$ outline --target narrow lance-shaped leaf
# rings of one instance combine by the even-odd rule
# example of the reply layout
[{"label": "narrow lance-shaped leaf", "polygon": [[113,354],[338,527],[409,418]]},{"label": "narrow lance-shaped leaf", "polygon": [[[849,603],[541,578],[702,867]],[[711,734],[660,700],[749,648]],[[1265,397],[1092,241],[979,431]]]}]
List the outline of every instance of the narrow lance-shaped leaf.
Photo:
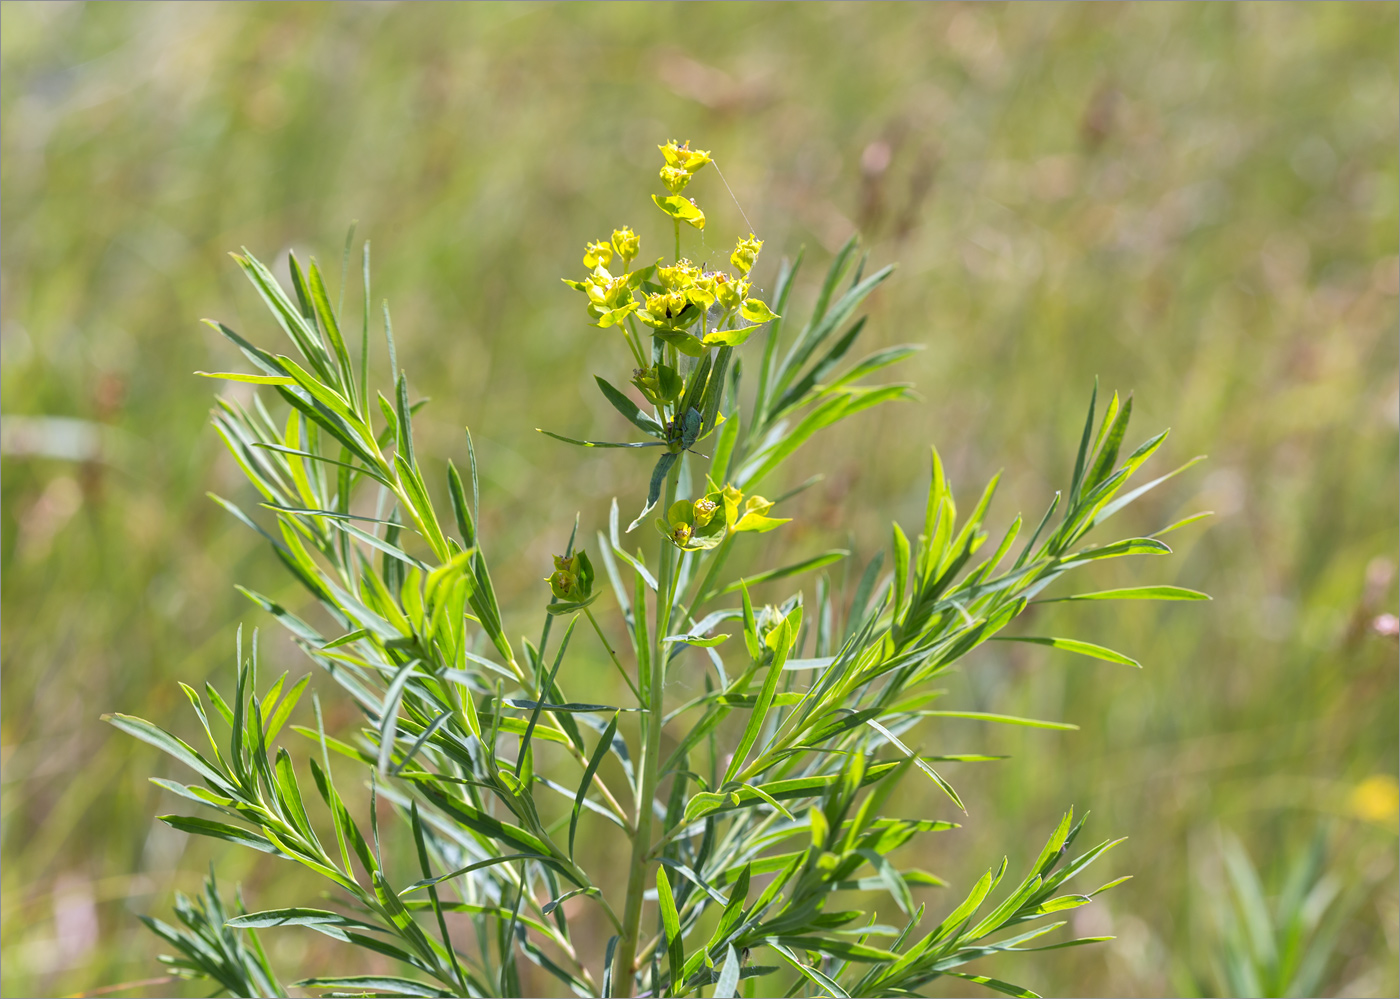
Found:
[{"label": "narrow lance-shaped leaf", "polygon": [[668,962],[673,994],[680,991],[680,982],[684,965],[684,948],[678,914],[670,885],[666,867],[658,864],[656,875],[656,885],[659,904],[667,946]]}]

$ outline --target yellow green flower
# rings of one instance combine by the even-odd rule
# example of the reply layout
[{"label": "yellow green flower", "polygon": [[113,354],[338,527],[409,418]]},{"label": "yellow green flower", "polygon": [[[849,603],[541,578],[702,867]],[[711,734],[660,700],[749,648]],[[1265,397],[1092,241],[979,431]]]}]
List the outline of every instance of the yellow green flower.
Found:
[{"label": "yellow green flower", "polygon": [[688,259],[682,258],[672,265],[667,267],[658,266],[656,270],[657,281],[665,291],[679,290],[684,291],[689,289],[701,275],[701,269]]},{"label": "yellow green flower", "polygon": [[603,241],[596,241],[587,243],[583,260],[583,265],[591,270],[598,267],[606,268],[611,261],[613,254],[613,248],[611,243]]},{"label": "yellow green flower", "polygon": [[555,571],[546,579],[555,598],[572,603],[581,603],[589,600],[592,595],[594,576],[594,570],[585,550],[580,549],[571,556],[553,556]]},{"label": "yellow green flower", "polygon": [[740,273],[747,275],[755,264],[756,258],[764,243],[751,232],[748,237],[738,241],[730,259],[732,264]]},{"label": "yellow green flower", "polygon": [[727,275],[720,275],[715,282],[715,291],[717,302],[727,311],[731,311],[742,306],[744,302],[751,285],[747,279],[732,279]]},{"label": "yellow green flower", "polygon": [[717,296],[716,292],[717,282],[728,277],[722,273],[708,272],[696,278],[687,293],[692,302],[703,309],[708,309],[716,300]]},{"label": "yellow green flower", "polygon": [[666,144],[658,147],[663,156],[666,166],[679,169],[692,176],[701,168],[712,161],[712,157],[708,151],[690,149],[689,140],[678,144],[674,139]]},{"label": "yellow green flower", "polygon": [[677,500],[669,509],[665,520],[657,518],[656,525],[659,532],[683,551],[698,551],[716,547],[723,539],[727,530],[725,520],[714,515],[720,506],[713,495],[695,501]]},{"label": "yellow green flower", "polygon": [[655,293],[647,295],[645,307],[637,311],[637,315],[649,326],[655,329],[665,331],[682,331],[688,329],[702,315],[702,311],[693,304],[686,293],[679,290]]},{"label": "yellow green flower", "polygon": [[633,299],[632,291],[640,283],[636,272],[615,277],[600,263],[582,283],[564,279],[564,283],[586,294],[589,301],[587,311],[595,321],[595,325],[606,328],[621,322],[629,315],[638,309],[638,303]]},{"label": "yellow green flower", "polygon": [[720,508],[720,504],[707,496],[696,500],[693,505],[693,514],[694,522],[700,526],[706,526],[711,522]]}]

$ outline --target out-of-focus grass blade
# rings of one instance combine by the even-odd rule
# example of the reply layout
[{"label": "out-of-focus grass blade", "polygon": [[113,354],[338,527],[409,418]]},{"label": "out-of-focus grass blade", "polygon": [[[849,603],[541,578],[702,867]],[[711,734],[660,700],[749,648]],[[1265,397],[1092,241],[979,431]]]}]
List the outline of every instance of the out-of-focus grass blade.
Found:
[{"label": "out-of-focus grass blade", "polygon": [[849,551],[842,549],[834,549],[798,563],[776,569],[758,573],[734,582],[714,594],[715,597],[722,596],[735,592],[745,587],[821,568],[831,564],[849,555]]},{"label": "out-of-focus grass blade", "polygon": [[1055,730],[1077,731],[1079,726],[1068,723],[1054,722],[1001,714],[970,711],[951,711],[930,710],[917,712],[922,716],[956,718]]},{"label": "out-of-focus grass blade", "polygon": [[1073,639],[1054,637],[1009,636],[994,636],[991,641],[1019,642],[1042,645],[1103,660],[1141,668],[1141,663],[1114,650],[1092,643]]},{"label": "out-of-focus grass blade", "polygon": [[1207,594],[1182,587],[1168,585],[1156,585],[1152,586],[1131,587],[1092,592],[1061,597],[1040,599],[1032,602],[1043,603],[1094,600],[1173,600],[1196,601],[1213,599]]}]

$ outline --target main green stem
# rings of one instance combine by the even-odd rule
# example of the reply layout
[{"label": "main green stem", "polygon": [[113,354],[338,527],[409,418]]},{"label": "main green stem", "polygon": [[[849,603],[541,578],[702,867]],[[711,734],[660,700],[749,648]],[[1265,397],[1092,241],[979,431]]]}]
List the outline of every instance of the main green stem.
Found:
[{"label": "main green stem", "polygon": [[[659,776],[661,739],[664,716],[663,692],[667,649],[664,640],[669,631],[676,578],[676,550],[669,541],[663,539],[660,548],[660,569],[655,622],[649,658],[650,678],[646,687],[647,701],[645,742],[640,765],[641,770],[621,937],[616,955],[612,979],[613,995],[623,997],[633,996],[635,961],[639,937],[643,897],[648,878],[648,855],[651,850],[653,807]],[[668,510],[674,501],[681,461],[676,461],[666,478],[662,510]]]}]

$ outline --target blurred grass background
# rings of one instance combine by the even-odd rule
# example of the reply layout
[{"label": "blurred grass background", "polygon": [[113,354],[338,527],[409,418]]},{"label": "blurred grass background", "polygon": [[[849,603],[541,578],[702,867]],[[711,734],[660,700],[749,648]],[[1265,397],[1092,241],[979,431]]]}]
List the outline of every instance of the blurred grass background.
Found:
[{"label": "blurred grass background", "polygon": [[[1397,541],[1397,9],[1395,4],[1068,5],[854,4],[0,4],[3,386],[3,759],[3,994],[69,994],[158,975],[157,945],[133,913],[167,913],[174,888],[194,889],[208,858],[259,908],[309,901],[296,874],[185,839],[152,820],[175,805],[145,781],[167,762],[97,721],[102,711],[127,710],[187,730],[177,681],[230,683],[235,623],[262,624],[268,661],[304,673],[288,642],[233,591],[233,582],[291,594],[271,556],[203,493],[246,494],[205,420],[214,385],[189,374],[240,363],[196,320],[210,315],[266,341],[272,329],[224,252],[312,252],[335,274],[349,221],[373,242],[375,294],[392,302],[401,358],[418,392],[431,396],[419,451],[462,460],[464,422],[480,442],[487,537],[504,602],[524,609],[515,630],[537,628],[540,579],[576,508],[596,527],[614,493],[630,503],[648,471],[628,456],[580,454],[532,432],[617,433],[589,375],[629,368],[622,345],[590,327],[560,275],[576,276],[584,241],[629,222],[658,253],[669,234],[650,205],[659,142],[673,136],[712,150],[765,245],[759,281],[804,244],[814,271],[856,229],[877,263],[901,263],[871,309],[875,339],[927,345],[905,371],[925,399],[863,416],[805,457],[828,478],[800,500],[783,544],[807,550],[849,538],[863,559],[921,515],[929,442],[938,444],[966,503],[997,468],[1008,469],[992,523],[1035,515],[1068,476],[1091,382],[1136,393],[1135,441],[1173,426],[1158,472],[1201,452],[1211,459],[1149,496],[1127,526],[1146,533],[1199,508],[1217,516],[1170,536],[1176,557],[1096,570],[1104,583],[1171,582],[1212,591],[1215,603],[1044,611],[1036,631],[1094,639],[1143,660],[1140,672],[1003,644],[980,652],[949,685],[962,706],[1075,721],[1079,733],[987,730],[956,720],[929,734],[944,752],[995,750],[1015,759],[952,772],[972,814],[963,831],[930,840],[918,862],[961,884],[1002,855],[1025,864],[1067,803],[1094,810],[1089,836],[1129,835],[1099,875],[1136,878],[1078,915],[1076,931],[1119,935],[1114,944],[987,965],[1046,994],[1149,995],[1212,989],[1206,897],[1217,884],[1219,834],[1238,834],[1267,877],[1323,832],[1331,871],[1350,890],[1327,994],[1394,995],[1397,989],[1395,584]],[[695,186],[712,222],[691,256],[726,253],[743,220],[712,173]],[[327,955],[322,945],[294,931],[269,939],[289,979]],[[350,722],[347,706],[317,677],[333,717]],[[947,810],[911,784],[909,809]],[[122,994],[172,994],[167,983]]]}]

